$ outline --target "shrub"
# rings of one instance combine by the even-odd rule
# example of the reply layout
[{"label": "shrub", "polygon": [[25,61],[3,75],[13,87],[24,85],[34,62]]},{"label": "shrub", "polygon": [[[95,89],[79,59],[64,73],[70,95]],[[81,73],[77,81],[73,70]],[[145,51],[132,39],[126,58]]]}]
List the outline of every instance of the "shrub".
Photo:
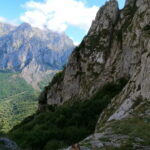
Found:
[{"label": "shrub", "polygon": [[50,88],[52,86],[56,83],[60,83],[58,82],[62,81],[63,76],[64,72],[63,71],[59,71],[61,72],[56,73],[53,78],[48,87]]},{"label": "shrub", "polygon": [[45,87],[44,90],[43,90],[38,98],[39,103],[42,104],[47,104],[47,92],[53,85],[62,81],[63,80],[64,72],[65,71],[61,71],[57,73],[56,73],[52,79],[48,86]]},{"label": "shrub", "polygon": [[133,141],[136,136],[137,139],[137,137],[144,140],[142,144],[145,145],[149,145],[150,147],[150,141],[149,136],[150,138],[150,122],[147,122],[143,119],[138,117],[136,118],[132,118],[124,120],[118,121],[115,122],[112,126],[115,133],[120,134],[128,135],[132,141]]},{"label": "shrub", "polygon": [[51,140],[53,141],[49,141],[46,145],[44,149],[45,150],[50,150],[50,148],[53,150],[57,150],[64,145],[62,144],[64,143],[59,142],[56,140]]},{"label": "shrub", "polygon": [[[94,132],[96,124],[100,114],[107,106],[111,101],[111,99],[121,91],[124,86],[126,82],[127,81],[122,79],[114,83],[109,83],[99,90],[91,99],[83,101],[77,101],[72,104],[65,104],[61,106],[55,108],[55,111],[39,113],[35,114],[32,120],[31,121],[31,117],[22,122],[20,125],[15,128],[10,132],[10,136],[16,141],[18,142],[18,144],[26,148],[30,147],[34,150],[48,150],[46,149],[53,150],[61,148],[65,146],[71,145],[78,142]],[[59,144],[62,143],[64,144]]]}]

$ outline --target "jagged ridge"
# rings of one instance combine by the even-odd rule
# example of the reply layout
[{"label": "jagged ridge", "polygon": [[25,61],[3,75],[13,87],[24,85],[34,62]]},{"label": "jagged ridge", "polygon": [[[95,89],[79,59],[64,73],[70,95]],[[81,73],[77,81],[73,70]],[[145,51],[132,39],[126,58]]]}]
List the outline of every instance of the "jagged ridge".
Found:
[{"label": "jagged ridge", "polygon": [[37,83],[48,74],[53,73],[51,72],[56,72],[56,70],[61,70],[63,66],[67,61],[74,47],[73,42],[70,38],[63,33],[61,33],[53,32],[47,29],[48,30],[39,30],[41,29],[30,27],[32,26],[26,23],[23,23],[17,27],[16,27],[2,23],[0,23],[0,27],[1,31],[0,36],[0,70],[9,70],[15,72],[21,72],[21,75],[28,83],[34,85],[32,86],[36,88],[38,87]]},{"label": "jagged ridge", "polygon": [[[43,106],[56,104],[60,105],[66,101],[83,100],[93,95],[97,90],[108,82],[115,81],[121,77],[128,78],[129,82],[119,95],[114,98],[112,102],[108,107],[101,115],[96,128],[96,132],[100,135],[94,139],[95,136],[89,137],[90,148],[101,148],[105,146],[104,142],[98,140],[98,138],[106,134],[113,134],[106,127],[114,120],[122,120],[130,118],[134,119],[141,117],[141,122],[146,121],[144,114],[148,118],[150,109],[149,105],[150,95],[149,91],[150,87],[149,65],[150,59],[150,39],[149,41],[150,33],[150,2],[146,0],[127,0],[124,10],[118,10],[118,5],[116,0],[110,0],[106,5],[101,8],[98,13],[95,20],[93,22],[88,34],[83,40],[79,47],[74,50],[64,71],[62,74],[62,79],[46,89],[45,97],[40,97],[39,109],[43,108]],[[132,146],[133,149],[149,149],[149,147],[141,146],[134,136]],[[129,135],[122,135],[120,138],[124,140],[129,138]],[[114,135],[113,138],[116,139],[118,146],[123,145]],[[102,126],[107,129],[101,135],[99,132],[102,130]],[[117,146],[109,142],[106,144],[113,146]],[[97,140],[97,145],[91,143]],[[47,103],[42,104],[42,100]],[[140,106],[144,109],[139,110]],[[142,136],[140,140],[144,140]],[[137,138],[140,135],[136,134]]]},{"label": "jagged ridge", "polygon": [[[111,0],[99,10],[95,20],[92,24],[92,26],[87,36],[83,40],[79,47],[75,48],[64,71],[57,76],[41,95],[39,101],[39,109],[43,111],[47,106],[56,104],[65,106],[65,103],[72,103],[77,100],[85,100],[91,97],[102,87],[108,83],[115,81],[121,78],[127,78],[129,81],[123,89],[120,94],[119,94],[113,98],[111,103],[101,114],[98,122],[96,126],[95,133],[79,143],[81,146],[81,150],[94,150],[101,149],[105,150],[109,149],[122,150],[127,149],[138,150],[150,150],[150,144],[149,137],[150,123],[149,119],[150,115],[150,77],[149,75],[150,69],[149,65],[150,61],[150,39],[149,41],[150,33],[150,2],[146,0],[127,0],[124,10],[118,10],[118,5],[116,0]],[[66,150],[70,150],[70,146],[69,148]]]}]

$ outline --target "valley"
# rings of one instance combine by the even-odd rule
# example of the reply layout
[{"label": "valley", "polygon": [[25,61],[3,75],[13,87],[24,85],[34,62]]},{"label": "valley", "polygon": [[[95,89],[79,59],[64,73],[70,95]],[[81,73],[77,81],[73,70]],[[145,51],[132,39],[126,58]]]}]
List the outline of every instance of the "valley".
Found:
[{"label": "valley", "polygon": [[0,130],[1,132],[5,132],[9,131],[13,127],[19,123],[25,118],[30,115],[31,115],[36,112],[37,108],[37,102],[38,92],[22,78],[19,77],[19,74],[15,73],[8,73],[4,72],[6,73],[0,73]]},{"label": "valley", "polygon": [[49,29],[41,30],[42,29],[32,27],[30,24],[24,23],[20,25],[16,26],[9,24],[4,23],[0,23],[0,132],[7,132],[13,128],[14,126],[18,124],[25,118],[36,113],[38,106],[38,97],[40,92],[48,85],[52,78],[57,72],[61,70],[68,60],[68,58],[74,47],[72,40],[63,33],[59,33],[48,30]]},{"label": "valley", "polygon": [[[0,114],[2,119],[0,128],[4,131],[7,130],[7,133],[1,133],[0,140],[0,149],[5,150],[150,150],[150,74],[150,2],[147,0],[126,0],[124,8],[120,9],[117,0],[109,0],[99,9],[86,36],[85,36],[79,46],[72,47],[72,43],[65,35],[61,36],[55,33],[51,34],[57,42],[53,46],[48,43],[52,40],[49,36],[50,31],[42,34],[41,30],[33,28],[29,25],[25,23],[16,28],[17,33],[15,43],[9,43],[1,44],[4,40],[0,38],[0,48],[2,53],[0,56],[3,63],[0,63],[0,67],[2,68],[0,88]],[[27,44],[20,47],[20,38],[25,38],[27,33],[31,33],[26,40]],[[12,39],[14,26],[10,30],[9,39]],[[42,44],[39,40],[39,35],[44,37]],[[64,46],[62,51],[56,46]],[[37,48],[30,49],[35,43]],[[74,49],[66,49],[66,45],[73,48]],[[14,145],[8,148],[9,142]],[[9,34],[4,30],[1,34]],[[9,126],[13,121],[13,128]],[[65,36],[65,45],[62,40]],[[19,54],[16,55],[19,46]],[[21,56],[25,51],[25,57]],[[13,62],[17,57],[17,61]],[[12,72],[9,72],[10,68]]]},{"label": "valley", "polygon": [[[120,92],[127,83],[127,79],[120,79],[115,83],[111,83],[107,84],[102,88],[90,99],[83,101],[70,102],[66,103],[61,106],[57,107],[53,106],[49,107],[49,112],[37,113],[27,118],[19,125],[14,128],[10,133],[10,137],[16,141],[22,148],[27,149],[31,148],[37,150],[41,149],[46,150],[56,150],[60,149],[77,142],[81,140],[87,136],[93,133],[95,128],[96,123],[101,112],[111,103],[111,99]],[[26,141],[23,140],[26,139]]]}]

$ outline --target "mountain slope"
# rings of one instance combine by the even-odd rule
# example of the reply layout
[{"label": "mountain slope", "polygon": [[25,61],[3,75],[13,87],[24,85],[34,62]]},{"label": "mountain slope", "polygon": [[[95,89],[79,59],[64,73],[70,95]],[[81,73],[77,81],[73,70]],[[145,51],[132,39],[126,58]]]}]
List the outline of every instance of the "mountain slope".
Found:
[{"label": "mountain slope", "polygon": [[[62,82],[61,81],[62,84],[56,82],[56,83],[51,89],[51,86],[49,90],[47,93],[47,103],[50,104],[54,104],[52,103],[58,104],[61,102],[67,101],[75,98],[74,97],[78,98],[76,99],[83,99],[92,95],[98,90],[98,88],[107,82],[113,81],[114,80],[105,74],[112,75],[108,73],[112,70],[112,65],[108,64],[106,64],[107,59],[109,58],[108,55],[110,52],[111,41],[114,28],[114,26],[116,23],[119,15],[119,11],[117,3],[114,1],[111,3],[109,3],[105,6],[100,9],[92,26],[87,36],[84,38],[79,47],[76,48],[73,52],[71,56],[64,72],[64,76]],[[57,90],[58,86],[61,90]],[[119,75],[121,76],[117,78],[120,78],[124,76]]]},{"label": "mountain slope", "polygon": [[[78,140],[81,150],[110,150],[108,149],[115,150],[150,150],[150,144],[149,135],[150,125],[150,78],[149,74],[150,70],[149,64],[150,60],[150,2],[146,0],[126,0],[126,6],[121,10],[118,9],[118,5],[116,0],[109,0],[98,12],[96,18],[93,22],[91,27],[87,35],[83,40],[79,47],[75,48],[71,56],[65,69],[54,77],[52,81],[41,94],[39,98],[39,109],[41,112],[41,116],[43,111],[55,111],[50,109],[54,105],[60,105],[58,108],[67,104],[74,105],[75,101],[83,103],[92,98],[101,89],[112,82],[116,83],[121,78],[129,80],[123,88],[120,93],[117,93],[110,102],[108,106],[100,113],[95,130],[92,135],[80,142]],[[20,135],[18,131],[23,129],[29,127],[29,124],[34,122],[33,118],[28,122],[24,122],[22,126],[14,129],[12,132],[12,136],[16,137]],[[78,117],[87,115],[83,108],[83,110]],[[32,128],[36,128],[37,122],[41,119],[36,119],[36,125],[32,124]],[[48,145],[48,149],[55,145],[54,142]],[[98,97],[99,101],[103,101],[103,97]],[[79,132],[77,136],[83,135],[83,133]],[[55,133],[53,138],[55,139],[55,135],[59,135],[59,133]],[[110,95],[107,92],[106,98]],[[95,110],[92,107],[91,113]],[[43,114],[43,119],[47,116]],[[61,136],[59,140],[63,140]],[[69,137],[65,140],[69,141]],[[70,146],[67,150],[71,150]],[[89,125],[89,122],[85,127]],[[31,135],[35,135],[32,132]],[[110,89],[106,92],[111,91]]]},{"label": "mountain slope", "polygon": [[30,115],[31,115],[36,112],[37,106],[37,100],[38,93],[33,89],[31,85],[28,85],[24,79],[19,77],[18,74],[13,73],[9,73],[3,72],[4,73],[0,73],[0,114],[0,131],[5,131],[5,132],[9,130],[13,127],[19,123],[25,118]]},{"label": "mountain slope", "polygon": [[18,26],[15,26],[3,23],[0,23],[0,126],[2,131],[8,131],[14,126],[28,116],[36,112],[37,106],[37,102],[36,100],[38,95],[36,91],[42,90],[44,86],[48,84],[55,73],[62,69],[64,65],[68,60],[68,58],[72,51],[74,47],[72,40],[63,33],[59,33],[53,32],[49,30],[39,30],[41,29],[31,27],[31,25],[24,23]]},{"label": "mountain slope", "polygon": [[111,101],[112,98],[120,92],[125,85],[126,84],[126,80],[120,79],[122,80],[119,80],[115,83],[111,83],[106,85],[95,94],[92,99],[88,99],[85,101],[80,102],[76,101],[73,105],[68,103],[59,107],[51,106],[48,112],[37,113],[25,119],[22,123],[17,126],[10,132],[11,138],[12,138],[18,143],[20,147],[26,149],[30,149],[31,146],[33,150],[57,150],[64,147],[75,143],[81,140],[87,136],[93,133],[96,125],[96,123],[100,113],[104,110]]},{"label": "mountain slope", "polygon": [[[134,3],[128,3],[123,10],[119,11],[117,2],[114,0],[109,1],[106,5],[100,9],[94,22],[87,36],[83,40],[80,46],[76,48],[71,56],[62,76],[63,80],[57,83],[57,81],[48,89],[47,94],[47,104],[60,104],[60,98],[62,103],[69,100],[74,99],[74,97],[81,99],[92,96],[98,89],[108,82],[114,81],[122,77],[128,78],[132,81],[137,81],[137,83],[134,83],[135,88],[132,88],[133,92],[131,97],[137,97],[140,93],[143,98],[149,98],[149,76],[147,75],[149,55],[149,3],[143,0],[141,1],[134,1]],[[58,86],[61,90],[57,90]],[[128,96],[130,97],[130,90]],[[56,93],[55,95],[54,90]]]},{"label": "mountain slope", "polygon": [[0,33],[0,37],[1,37],[7,34],[16,28],[15,26],[4,23],[0,23],[0,30],[1,28]]}]

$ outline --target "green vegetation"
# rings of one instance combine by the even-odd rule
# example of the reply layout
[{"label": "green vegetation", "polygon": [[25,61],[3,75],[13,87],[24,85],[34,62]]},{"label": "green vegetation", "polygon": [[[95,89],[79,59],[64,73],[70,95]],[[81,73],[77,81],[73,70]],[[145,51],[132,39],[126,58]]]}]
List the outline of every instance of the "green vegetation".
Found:
[{"label": "green vegetation", "polygon": [[107,48],[109,48],[107,44],[105,45],[104,43],[100,42],[100,39],[103,38],[108,38],[110,35],[110,31],[106,29],[104,29],[99,33],[94,35],[90,35],[89,39],[88,40],[88,45],[85,46],[90,49],[91,49],[91,48],[96,50],[99,51],[105,51],[109,49]]},{"label": "green vegetation", "polygon": [[48,86],[48,84],[52,79],[55,74],[54,72],[47,75],[47,76],[43,78],[43,80],[38,83],[38,85],[41,90],[44,89],[45,86]]},{"label": "green vegetation", "polygon": [[122,31],[125,32],[128,30],[126,29],[130,29],[131,31],[132,27],[132,21],[135,14],[137,10],[137,7],[135,3],[134,6],[131,6],[129,5],[124,8],[124,12],[126,12],[124,14],[126,17],[124,24],[122,26]]},{"label": "green vegetation", "polygon": [[27,85],[26,81],[19,77],[18,78],[18,74],[8,73],[0,73],[0,101],[4,99],[5,98],[9,98],[7,97],[13,96],[19,93],[29,90],[29,91],[33,90],[32,87]]},{"label": "green vegetation", "polygon": [[112,98],[120,92],[126,83],[126,80],[122,79],[114,83],[109,83],[106,85],[95,94],[91,99],[84,101],[77,101],[72,104],[66,103],[62,106],[56,107],[51,106],[50,112],[46,112],[38,113],[27,118],[19,125],[14,128],[9,134],[10,137],[14,140],[23,148],[27,148],[34,150],[58,150],[58,149],[72,144],[78,142],[94,132],[95,126],[97,121],[100,114],[107,106],[111,101]]},{"label": "green vegetation", "polygon": [[127,120],[116,121],[112,126],[113,129],[115,133],[119,134],[128,135],[130,138],[121,146],[125,148],[127,148],[131,147],[129,148],[133,149],[133,143],[137,143],[135,139],[136,138],[140,138],[141,140],[140,139],[140,144],[144,146],[150,146],[150,131],[149,133],[150,129],[150,121],[146,121],[144,118],[134,117],[136,118],[125,119]]},{"label": "green vegetation", "polygon": [[100,38],[101,34],[99,33],[98,35],[94,35],[90,36],[90,38],[88,39],[89,45],[88,43],[88,48],[94,48],[98,45],[99,45]]},{"label": "green vegetation", "polygon": [[61,82],[63,77],[64,71],[59,71],[61,72],[56,73],[49,85],[48,87],[50,88],[51,87],[56,83],[57,83]]},{"label": "green vegetation", "polygon": [[[123,35],[123,33],[128,31],[128,29],[131,33],[132,27],[132,22],[135,12],[136,14],[137,8],[135,4],[134,5],[133,7],[129,5],[124,8],[124,14],[126,18],[123,24],[122,23],[122,27],[116,32],[117,39],[120,44],[120,48],[122,49]],[[135,36],[134,38],[136,38]]]},{"label": "green vegetation", "polygon": [[[131,147],[130,146],[126,146],[116,147],[111,146],[107,146],[101,149],[101,150],[133,150],[133,148],[131,149]],[[92,149],[94,150],[98,150],[100,149]]]},{"label": "green vegetation", "polygon": [[145,30],[145,33],[149,38],[150,34],[150,25],[146,25],[143,30],[144,32]]},{"label": "green vegetation", "polygon": [[150,25],[146,25],[144,28],[144,31],[150,31]]},{"label": "green vegetation", "polygon": [[12,128],[14,126],[22,121],[23,119],[32,114],[35,113],[35,112],[37,108],[37,104],[36,100],[37,98],[37,94],[35,90],[29,85],[27,84],[25,80],[19,77],[18,74],[11,73],[5,72],[1,72],[0,75],[0,131],[6,132]]},{"label": "green vegetation", "polygon": [[49,85],[44,88],[39,97],[38,100],[40,104],[46,104],[47,102],[47,93],[46,95],[47,92],[54,84],[59,83],[63,80],[64,76],[64,69],[63,71],[57,72],[53,77],[53,78],[49,84]]}]

